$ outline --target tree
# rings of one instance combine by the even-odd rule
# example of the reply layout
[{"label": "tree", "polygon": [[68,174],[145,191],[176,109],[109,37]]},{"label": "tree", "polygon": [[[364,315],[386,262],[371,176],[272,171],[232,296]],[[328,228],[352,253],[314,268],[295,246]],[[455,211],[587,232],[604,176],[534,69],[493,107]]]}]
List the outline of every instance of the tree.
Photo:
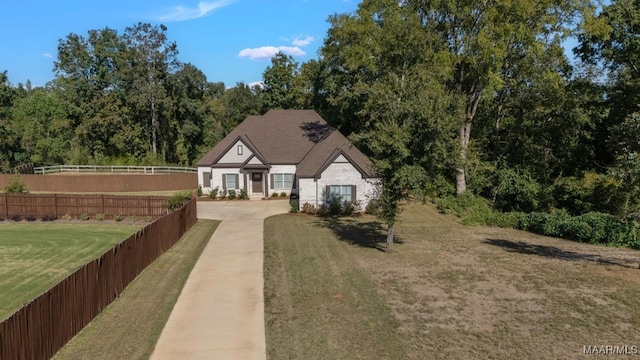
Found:
[{"label": "tree", "polygon": [[446,0],[407,0],[402,2],[419,14],[422,27],[427,33],[436,35],[440,40],[439,48],[440,54],[452,64],[453,68],[447,83],[450,90],[465,103],[465,111],[459,127],[460,157],[457,168],[456,191],[460,194],[466,192],[467,161],[473,126],[482,98],[490,98],[497,94],[504,95],[505,76],[529,54],[538,54],[551,44],[559,44],[568,33],[566,27],[579,8],[577,0],[527,0],[523,1],[503,0],[488,1],[482,0],[452,1]]},{"label": "tree", "polygon": [[292,57],[279,51],[271,60],[271,66],[267,67],[263,73],[263,84],[264,88],[262,94],[264,97],[264,110],[275,109],[300,109],[302,92],[297,83],[299,78],[300,70],[298,63]]},{"label": "tree", "polygon": [[139,121],[145,124],[144,128],[148,131],[148,143],[153,154],[163,153],[162,157],[166,156],[164,150],[168,142],[169,132],[168,117],[172,110],[172,103],[167,93],[166,84],[169,74],[176,70],[180,65],[177,59],[178,50],[175,42],[170,42],[166,36],[167,29],[165,25],[153,26],[147,23],[139,23],[134,26],[126,28],[122,37],[127,47],[127,62],[124,74],[127,98],[132,107],[134,117]]},{"label": "tree", "polygon": [[50,165],[63,163],[70,145],[70,140],[72,135],[70,123],[66,109],[66,105],[51,89],[37,88],[30,93],[26,98],[19,100],[15,106],[13,128],[20,138],[21,145],[29,157],[29,160],[35,163]]},{"label": "tree", "polygon": [[[453,139],[457,125],[455,119],[459,112],[459,105],[442,84],[448,68],[431,48],[434,39],[420,29],[420,19],[416,13],[392,0],[364,0],[355,15],[343,15],[332,18],[332,26],[322,51],[330,74],[327,79],[332,98],[350,101],[357,124],[351,124],[354,133],[352,137],[373,159],[377,175],[382,180],[382,189],[379,200],[380,210],[379,216],[388,225],[387,238],[387,250],[393,249],[394,227],[403,203],[412,194],[424,194],[429,188],[433,190],[451,171],[457,150]],[[348,84],[348,87],[338,86],[334,84]]]}]

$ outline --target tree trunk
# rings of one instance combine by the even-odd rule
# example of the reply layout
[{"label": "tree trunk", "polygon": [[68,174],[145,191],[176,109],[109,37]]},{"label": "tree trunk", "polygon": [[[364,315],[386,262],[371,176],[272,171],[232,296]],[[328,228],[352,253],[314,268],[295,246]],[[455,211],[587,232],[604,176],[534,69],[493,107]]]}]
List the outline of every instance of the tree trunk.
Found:
[{"label": "tree trunk", "polygon": [[394,226],[393,224],[389,224],[388,226],[387,239],[387,251],[392,251],[393,249],[394,230]]},{"label": "tree trunk", "polygon": [[471,121],[467,120],[461,128],[459,133],[461,146],[460,151],[460,165],[457,169],[456,182],[456,193],[459,194],[466,192],[466,171],[465,166],[467,158],[467,151],[470,139]]},{"label": "tree trunk", "polygon": [[481,92],[473,89],[467,99],[465,120],[462,126],[461,126],[459,134],[461,147],[460,152],[460,164],[457,170],[456,181],[456,193],[459,194],[466,192],[466,171],[467,153],[470,140],[472,126],[481,97]]},{"label": "tree trunk", "polygon": [[151,114],[152,120],[151,118],[152,144],[152,150],[155,155],[157,152],[157,133],[158,123],[156,110],[155,101],[152,97],[151,102]]}]

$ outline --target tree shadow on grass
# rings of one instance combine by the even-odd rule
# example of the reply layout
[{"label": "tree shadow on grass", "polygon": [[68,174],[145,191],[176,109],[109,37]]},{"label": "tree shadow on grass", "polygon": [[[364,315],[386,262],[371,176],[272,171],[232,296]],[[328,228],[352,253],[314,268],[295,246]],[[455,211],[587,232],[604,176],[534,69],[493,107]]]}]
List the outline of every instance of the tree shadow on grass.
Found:
[{"label": "tree shadow on grass", "polygon": [[635,258],[622,258],[610,257],[597,254],[580,253],[561,249],[560,248],[548,245],[533,244],[521,241],[514,241],[502,239],[484,239],[484,243],[504,248],[508,251],[559,259],[569,261],[587,261],[613,265],[629,268],[638,268],[638,260]]},{"label": "tree shadow on grass", "polygon": [[[316,226],[330,229],[339,240],[362,247],[376,249],[380,251],[386,251],[386,237],[387,231],[386,226],[375,220],[362,221],[358,221],[352,218],[344,217],[322,217],[315,221]],[[403,244],[402,239],[396,234],[394,237],[394,244]]]}]

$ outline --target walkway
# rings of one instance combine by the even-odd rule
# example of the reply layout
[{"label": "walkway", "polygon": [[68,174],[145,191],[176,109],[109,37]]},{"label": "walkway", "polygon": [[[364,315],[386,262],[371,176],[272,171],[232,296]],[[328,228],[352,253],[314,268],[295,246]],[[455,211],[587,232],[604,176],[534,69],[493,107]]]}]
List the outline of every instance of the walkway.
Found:
[{"label": "walkway", "polygon": [[191,273],[162,333],[151,358],[157,360],[172,359],[223,359],[262,360],[266,359],[263,284],[263,224],[266,217],[287,212],[289,208],[288,201],[271,200],[265,201],[198,202],[198,218],[222,220]]}]

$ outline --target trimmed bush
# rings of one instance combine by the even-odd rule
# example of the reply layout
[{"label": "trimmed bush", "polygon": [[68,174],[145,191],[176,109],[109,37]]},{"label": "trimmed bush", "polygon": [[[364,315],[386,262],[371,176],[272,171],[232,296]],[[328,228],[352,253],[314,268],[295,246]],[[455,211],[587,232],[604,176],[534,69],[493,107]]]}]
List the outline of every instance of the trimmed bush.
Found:
[{"label": "trimmed bush", "polygon": [[234,190],[228,190],[228,198],[229,200],[233,200],[236,199],[236,191]]},{"label": "trimmed bush", "polygon": [[105,220],[105,214],[104,214],[98,213],[100,214],[96,214],[95,219],[99,221],[101,221]]},{"label": "trimmed bush", "polygon": [[29,192],[26,186],[19,176],[19,174],[16,174],[11,181],[5,186],[4,191],[7,193],[29,193]]},{"label": "trimmed bush", "polygon": [[321,204],[317,209],[316,213],[320,216],[327,216],[329,213],[329,209],[325,204]]},{"label": "trimmed bush", "polygon": [[203,193],[201,185],[198,185],[197,194],[198,197],[202,197],[203,195]]},{"label": "trimmed bush", "polygon": [[273,192],[271,196],[273,198],[274,198],[278,197],[278,193],[277,192]]},{"label": "trimmed bush", "polygon": [[25,220],[31,222],[36,220],[36,217],[33,215],[26,215],[25,218]]},{"label": "trimmed bush", "polygon": [[114,217],[114,221],[118,222],[122,221],[122,215],[115,215]]},{"label": "trimmed bush", "polygon": [[220,188],[216,187],[209,193],[209,197],[212,199],[216,199],[218,197],[219,189]]},{"label": "trimmed bush", "polygon": [[239,195],[239,199],[243,200],[247,200],[248,199],[248,195],[246,190],[245,189],[241,189]]},{"label": "trimmed bush", "polygon": [[317,211],[314,205],[311,204],[307,202],[303,204],[302,208],[302,212],[311,215],[315,215]]},{"label": "trimmed bush", "polygon": [[82,221],[86,221],[89,220],[89,216],[88,213],[85,213],[81,214],[80,218]]},{"label": "trimmed bush", "polygon": [[280,195],[280,197],[287,197],[288,196],[286,192],[281,192]]},{"label": "trimmed bush", "polygon": [[298,213],[299,209],[298,208],[298,201],[296,200],[292,200],[290,204],[290,212],[293,213]]},{"label": "trimmed bush", "polygon": [[170,211],[174,211],[180,208],[190,200],[191,200],[192,196],[191,192],[185,191],[187,192],[181,192],[174,195],[168,199],[166,200],[165,207]]}]

